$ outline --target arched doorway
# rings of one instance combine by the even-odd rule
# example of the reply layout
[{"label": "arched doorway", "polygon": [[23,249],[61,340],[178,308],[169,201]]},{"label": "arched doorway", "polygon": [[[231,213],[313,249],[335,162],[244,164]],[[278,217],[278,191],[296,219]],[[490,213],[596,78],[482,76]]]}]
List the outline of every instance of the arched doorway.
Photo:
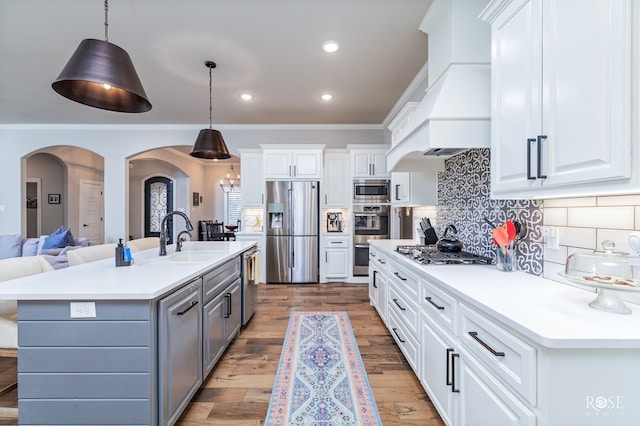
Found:
[{"label": "arched doorway", "polygon": [[[173,210],[173,181],[168,178],[160,176],[155,176],[145,180],[144,185],[145,200],[144,207],[144,221],[145,237],[153,236],[159,237],[161,230],[161,222],[163,217],[169,212]],[[173,221],[171,216],[167,221],[167,227],[168,231],[167,238],[167,244],[172,244],[173,228]]]}]

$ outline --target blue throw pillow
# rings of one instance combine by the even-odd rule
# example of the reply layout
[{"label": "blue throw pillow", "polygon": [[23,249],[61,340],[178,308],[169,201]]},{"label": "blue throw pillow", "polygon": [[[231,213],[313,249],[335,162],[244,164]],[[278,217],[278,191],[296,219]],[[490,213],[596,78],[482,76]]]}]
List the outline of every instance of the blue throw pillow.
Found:
[{"label": "blue throw pillow", "polygon": [[74,239],[71,233],[70,229],[67,230],[60,233],[59,234],[57,229],[55,232],[45,239],[42,249],[64,248],[68,245],[73,245]]},{"label": "blue throw pillow", "polygon": [[10,258],[17,257],[21,256],[22,250],[22,238],[21,234],[7,234],[5,235],[0,235],[0,259]]}]

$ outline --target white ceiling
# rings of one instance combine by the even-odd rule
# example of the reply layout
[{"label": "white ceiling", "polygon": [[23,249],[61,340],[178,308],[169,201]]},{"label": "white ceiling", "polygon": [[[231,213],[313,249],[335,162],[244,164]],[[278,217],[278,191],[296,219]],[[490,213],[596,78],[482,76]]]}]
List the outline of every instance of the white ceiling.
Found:
[{"label": "white ceiling", "polygon": [[[213,72],[213,123],[218,124],[382,124],[427,60],[427,37],[418,27],[432,0],[110,0],[109,5],[109,41],[125,49],[131,57],[153,108],[149,113],[124,114],[87,107],[64,98],[53,91],[51,85],[83,38],[104,39],[104,1],[97,0],[0,0],[0,124],[207,124],[209,119],[208,72],[203,61],[214,60],[218,66]],[[338,40],[342,47],[336,54],[327,54],[321,48],[323,41]],[[252,102],[242,102],[238,95],[245,90],[256,96]],[[335,99],[328,103],[318,99],[323,92],[331,92]]]}]

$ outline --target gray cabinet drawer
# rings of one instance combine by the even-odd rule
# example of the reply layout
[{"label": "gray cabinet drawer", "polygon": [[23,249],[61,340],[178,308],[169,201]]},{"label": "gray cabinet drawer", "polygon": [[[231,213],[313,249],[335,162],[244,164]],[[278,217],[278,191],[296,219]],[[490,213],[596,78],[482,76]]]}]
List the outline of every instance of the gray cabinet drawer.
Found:
[{"label": "gray cabinet drawer", "polygon": [[218,294],[240,276],[240,257],[232,259],[217,267],[203,276],[203,297],[204,303],[206,303]]}]

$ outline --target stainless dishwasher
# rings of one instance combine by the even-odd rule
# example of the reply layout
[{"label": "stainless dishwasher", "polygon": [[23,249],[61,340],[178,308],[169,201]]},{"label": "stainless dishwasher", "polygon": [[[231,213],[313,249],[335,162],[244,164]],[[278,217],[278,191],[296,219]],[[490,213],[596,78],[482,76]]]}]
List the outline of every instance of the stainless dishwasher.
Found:
[{"label": "stainless dishwasher", "polygon": [[243,253],[242,258],[242,311],[241,313],[243,326],[248,323],[255,311],[257,303],[258,278],[260,275],[257,269],[262,267],[259,260],[260,252],[256,247]]}]

